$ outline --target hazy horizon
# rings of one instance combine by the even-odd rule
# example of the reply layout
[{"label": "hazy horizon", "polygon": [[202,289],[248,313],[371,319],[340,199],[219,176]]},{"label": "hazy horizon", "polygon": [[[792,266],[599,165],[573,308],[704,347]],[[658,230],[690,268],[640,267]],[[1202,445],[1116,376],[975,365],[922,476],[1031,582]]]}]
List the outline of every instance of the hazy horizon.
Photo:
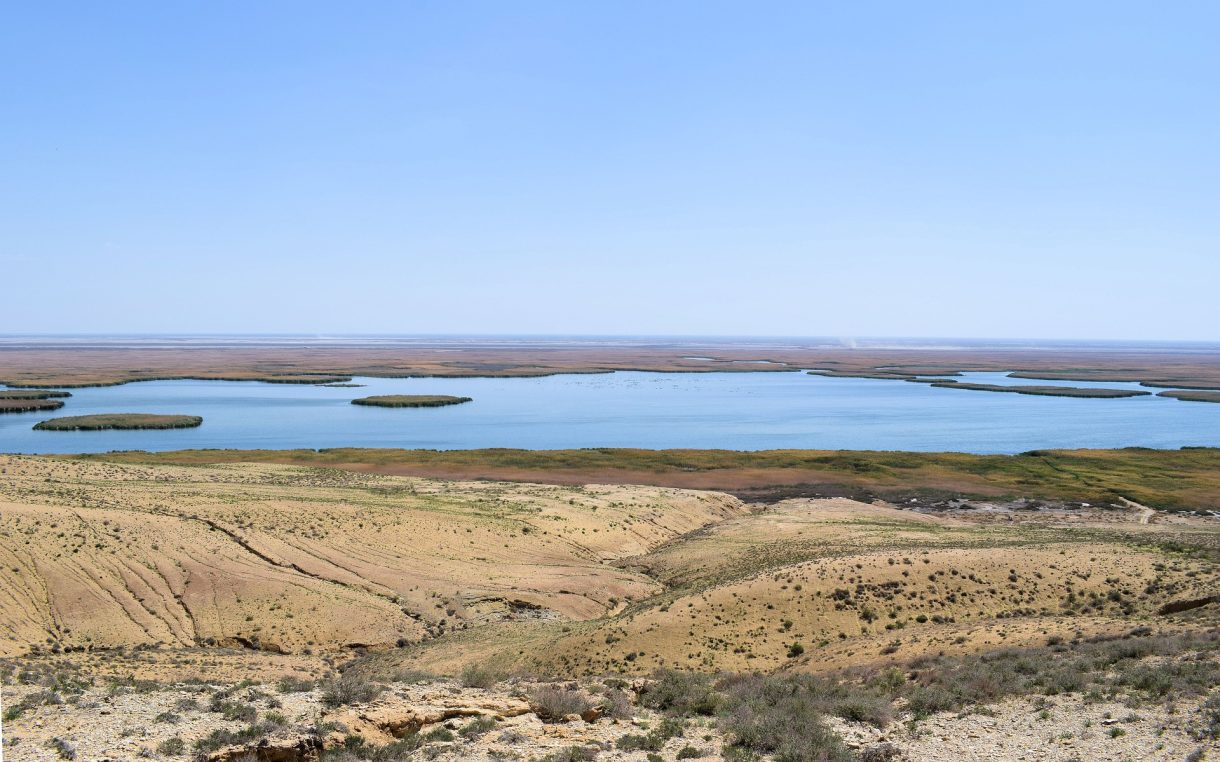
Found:
[{"label": "hazy horizon", "polygon": [[786,346],[813,348],[844,348],[875,349],[888,347],[916,349],[979,349],[994,348],[1017,349],[1159,349],[1188,351],[1192,349],[1212,351],[1220,348],[1220,341],[1161,339],[1120,339],[952,336],[813,336],[787,335],[629,334],[489,333],[424,333],[256,332],[238,333],[216,332],[29,332],[0,332],[0,346],[26,342],[36,345],[78,341],[83,345],[104,346],[121,342],[139,341],[142,346],[154,346],[159,342],[170,345],[211,340],[211,344],[223,347],[228,339],[235,344],[328,344],[337,346],[376,343],[411,345],[466,343],[473,345],[504,343],[586,343],[593,344],[638,343],[643,345],[686,344],[693,346],[713,346],[717,344],[766,347],[781,342]]},{"label": "hazy horizon", "polygon": [[978,336],[1001,340],[1220,342],[1215,286],[1219,281],[1220,102],[1212,96],[1220,53],[1212,38],[1220,9],[1200,2],[1158,8],[1134,2],[1000,5],[675,2],[663,3],[369,3],[340,8],[319,3],[14,5],[0,34],[1,141],[0,272],[8,287],[0,304],[0,327],[16,333],[351,334],[814,337]]}]

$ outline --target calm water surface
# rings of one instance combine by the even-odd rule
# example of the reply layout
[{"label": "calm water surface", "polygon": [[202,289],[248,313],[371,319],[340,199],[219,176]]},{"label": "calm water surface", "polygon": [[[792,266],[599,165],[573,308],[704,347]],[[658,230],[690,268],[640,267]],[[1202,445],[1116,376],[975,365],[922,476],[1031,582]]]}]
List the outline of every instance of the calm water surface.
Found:
[{"label": "calm water surface", "polygon": [[[1193,403],[1152,396],[1112,400],[1059,398],[930,388],[924,384],[882,380],[825,378],[794,372],[678,374],[623,372],[597,375],[563,375],[532,379],[356,379],[364,388],[332,388],[247,382],[167,381],[75,390],[64,408],[56,412],[0,415],[0,451],[30,453],[100,452],[123,449],[392,447],[445,449],[507,447],[539,449],[597,447],[770,449],[774,448],[877,449],[1011,453],[1040,448],[1220,445],[1220,404]],[[202,415],[201,428],[164,431],[49,432],[31,430],[35,423],[50,417],[110,412],[146,412]],[[473,396],[474,403],[436,409],[383,409],[350,405],[355,397],[393,393]],[[969,373],[958,380],[1010,384],[1051,384],[1142,389],[1137,384],[1033,381],[991,373]]]}]

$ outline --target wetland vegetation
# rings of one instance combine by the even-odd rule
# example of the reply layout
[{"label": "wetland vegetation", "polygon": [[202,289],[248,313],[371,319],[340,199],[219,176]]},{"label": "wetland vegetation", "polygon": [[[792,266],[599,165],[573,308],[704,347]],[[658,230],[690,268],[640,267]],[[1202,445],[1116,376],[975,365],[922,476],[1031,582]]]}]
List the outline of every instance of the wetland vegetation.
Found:
[{"label": "wetland vegetation", "polygon": [[492,449],[442,451],[393,449],[332,448],[316,450],[188,450],[155,453],[138,451],[79,456],[87,459],[133,463],[193,465],[242,462],[279,463],[453,479],[491,479],[564,484],[623,483],[720,490],[750,499],[834,495],[923,503],[961,497],[1003,499],[1027,498],[1108,504],[1124,497],[1152,507],[1169,510],[1215,510],[1220,492],[1220,447],[1170,450],[1131,448],[1112,450],[1044,450],[1015,455],[862,451],[781,450],[747,451],[685,449],[663,450],[608,448],[556,450]]},{"label": "wetland vegetation", "polygon": [[187,415],[170,415],[122,413],[120,414],[109,414],[70,416],[46,420],[35,425],[34,430],[55,431],[90,431],[113,430],[166,429],[194,428],[202,425],[203,417]]},{"label": "wetland vegetation", "polygon": [[0,413],[20,413],[55,410],[63,407],[64,403],[60,400],[35,397],[36,398],[0,398]]},{"label": "wetland vegetation", "polygon": [[65,398],[72,397],[71,393],[66,391],[35,389],[0,389],[0,400],[17,400],[40,399]]},{"label": "wetland vegetation", "polygon": [[1169,397],[1184,401],[1192,401],[1220,403],[1220,391],[1198,390],[1186,390],[1182,391],[1170,391],[1160,392],[1158,396]]},{"label": "wetland vegetation", "polygon": [[444,395],[378,395],[352,400],[352,404],[356,405],[397,408],[437,407],[455,405],[473,401],[471,397]]},{"label": "wetland vegetation", "polygon": [[950,380],[937,380],[917,379],[930,383],[931,387],[993,392],[1003,392],[1027,395],[1109,399],[1148,396],[1151,392],[1132,390],[1041,385],[1015,386],[979,383],[961,382]]}]

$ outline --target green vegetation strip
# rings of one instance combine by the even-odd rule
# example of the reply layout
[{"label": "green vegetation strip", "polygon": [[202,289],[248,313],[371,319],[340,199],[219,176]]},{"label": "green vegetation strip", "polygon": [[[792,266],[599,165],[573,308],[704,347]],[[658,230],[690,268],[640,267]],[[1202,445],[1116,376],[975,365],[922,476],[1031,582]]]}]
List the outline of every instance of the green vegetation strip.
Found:
[{"label": "green vegetation strip", "polygon": [[71,397],[71,393],[66,391],[62,391],[38,389],[0,389],[0,400],[28,400],[33,399],[42,400],[54,398],[66,398]]},{"label": "green vegetation strip", "polygon": [[1220,403],[1220,391],[1213,391],[1194,390],[1190,391],[1171,391],[1161,392],[1158,396],[1173,398],[1185,401],[1191,401]]},{"label": "green vegetation strip", "polygon": [[194,465],[240,462],[264,462],[323,467],[338,467],[443,478],[478,478],[555,483],[613,482],[723,490],[736,493],[773,487],[799,494],[838,494],[889,499],[1018,498],[1113,503],[1122,497],[1163,510],[1215,510],[1220,492],[1220,448],[1191,448],[1172,450],[1133,448],[1114,450],[1045,450],[1016,455],[871,451],[772,450],[760,451],[595,448],[568,450],[483,449],[450,451],[343,448],[315,450],[191,450],[157,453],[137,451],[77,456],[105,461]]},{"label": "green vegetation strip", "polygon": [[98,430],[173,429],[199,427],[202,423],[202,417],[182,415],[134,414],[100,414],[94,415],[72,416],[52,419],[41,422],[32,427],[36,430],[61,431],[93,431]]},{"label": "green vegetation strip", "polygon": [[961,382],[942,376],[949,375],[961,375],[957,373],[944,373],[940,375],[925,375],[883,370],[867,371],[814,370],[806,372],[810,375],[838,378],[857,378],[883,380],[896,380],[928,384],[933,387],[966,390],[1024,394],[1022,395],[1110,399],[1143,396],[1148,396],[1152,392],[1103,388],[1090,388],[1044,385],[1002,385],[968,382]]},{"label": "green vegetation strip", "polygon": [[436,407],[460,404],[472,401],[473,398],[444,395],[381,395],[356,399],[352,400],[352,404],[365,406],[388,407],[408,407],[412,408],[425,407]]},{"label": "green vegetation strip", "polygon": [[850,371],[828,370],[813,370],[807,371],[808,375],[820,376],[834,378],[853,378],[887,380],[897,380],[912,381],[916,380],[916,376],[904,373],[880,371]]},{"label": "green vegetation strip", "polygon": [[1110,399],[1143,396],[1148,396],[1152,392],[1103,388],[1086,388],[1043,385],[1014,386],[952,381],[946,380],[929,383],[932,387],[980,391],[1013,393],[1026,395],[1086,398],[1101,398]]},{"label": "green vegetation strip", "polygon": [[20,399],[0,398],[0,413],[19,413],[37,411],[47,411],[59,409],[64,406],[64,402],[57,400],[34,398]]}]

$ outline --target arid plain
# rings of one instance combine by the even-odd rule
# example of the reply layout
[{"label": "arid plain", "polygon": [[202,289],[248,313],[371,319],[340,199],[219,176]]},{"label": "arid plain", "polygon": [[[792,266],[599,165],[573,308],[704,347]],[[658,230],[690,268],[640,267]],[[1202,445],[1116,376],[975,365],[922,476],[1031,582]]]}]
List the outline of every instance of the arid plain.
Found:
[{"label": "arid plain", "polygon": [[[793,485],[759,488],[770,453],[721,455],[756,480],[742,493],[624,484],[551,484],[395,475],[363,451],[343,452],[341,467],[241,461],[241,453],[123,454],[77,458],[6,456],[0,459],[0,650],[4,655],[7,748],[17,759],[179,757],[221,760],[593,758],[959,759],[1078,758],[1175,759],[1216,747],[1217,592],[1220,528],[1206,508],[1215,450],[1159,452],[1160,466],[1124,486],[1112,473],[1104,491],[1082,479],[1079,495],[1052,480],[939,491],[887,502],[864,493],[889,489],[886,467],[825,461],[852,475],[856,498],[784,495]],[[1156,510],[1139,502],[1173,468],[1179,496],[1175,510]],[[930,733],[961,747],[949,757],[930,753]],[[600,457],[636,465],[646,453],[605,451]],[[654,454],[658,462],[677,457],[715,459],[716,453]],[[1045,453],[1032,459],[1080,459],[1088,453]],[[1130,467],[1123,452],[1094,455]],[[805,480],[825,485],[827,474],[809,470]],[[791,756],[793,737],[813,756]]]}]

